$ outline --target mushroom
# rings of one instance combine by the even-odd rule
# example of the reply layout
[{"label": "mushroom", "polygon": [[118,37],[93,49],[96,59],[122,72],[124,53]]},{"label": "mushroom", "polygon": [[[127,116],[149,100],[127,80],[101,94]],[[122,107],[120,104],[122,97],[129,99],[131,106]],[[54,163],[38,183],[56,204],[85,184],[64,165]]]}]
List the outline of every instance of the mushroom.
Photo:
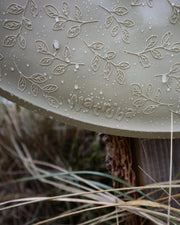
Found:
[{"label": "mushroom", "polygon": [[[20,1],[0,0],[0,9],[1,38],[0,47],[0,95],[29,109],[55,118],[65,123],[100,132],[107,147],[107,168],[113,175],[123,178],[133,185],[137,184],[134,168],[133,156],[138,155],[137,160],[144,161],[142,139],[134,139],[139,138],[159,139],[161,140],[143,140],[146,150],[152,147],[156,150],[160,144],[167,142],[161,138],[170,138],[171,124],[171,114],[174,118],[173,137],[180,138],[180,20],[180,6],[176,0],[163,0],[155,1],[151,0],[93,1],[71,0],[64,1],[48,0],[42,1],[30,0]],[[143,167],[144,171],[152,166],[148,162]],[[140,180],[142,185],[146,183],[145,178]],[[164,149],[160,147],[162,155]],[[155,153],[151,160],[154,161]],[[132,152],[132,142],[134,147]]]}]

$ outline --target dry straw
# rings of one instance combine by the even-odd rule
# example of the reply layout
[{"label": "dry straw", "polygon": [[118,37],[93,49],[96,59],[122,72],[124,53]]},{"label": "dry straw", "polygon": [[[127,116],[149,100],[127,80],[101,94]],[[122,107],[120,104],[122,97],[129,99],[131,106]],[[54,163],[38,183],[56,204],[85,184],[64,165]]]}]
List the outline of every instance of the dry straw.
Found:
[{"label": "dry straw", "polygon": [[[54,221],[79,214],[80,215],[87,212],[102,210],[101,215],[95,217],[84,221],[79,224],[83,225],[92,224],[90,225],[102,224],[106,222],[113,224],[112,221],[116,221],[115,224],[120,224],[128,215],[132,214],[137,215],[143,218],[142,221],[147,220],[159,225],[172,224],[180,224],[180,209],[171,206],[171,199],[176,201],[180,197],[180,193],[171,197],[171,189],[180,188],[180,180],[176,180],[172,181],[172,163],[173,141],[173,114],[171,114],[171,144],[170,167],[170,178],[168,182],[159,183],[155,182],[149,185],[143,186],[133,187],[127,184],[127,187],[115,189],[103,183],[93,180],[94,177],[103,177],[107,179],[115,179],[122,183],[123,181],[104,173],[88,171],[69,171],[51,163],[33,159],[31,152],[27,145],[21,141],[23,136],[22,131],[23,129],[19,127],[20,121],[17,120],[17,117],[21,118],[25,116],[21,112],[13,111],[11,107],[8,106],[5,108],[6,112],[5,119],[7,128],[10,135],[8,147],[1,139],[0,145],[6,147],[7,151],[11,152],[15,158],[18,158],[24,166],[30,175],[21,179],[17,179],[3,185],[3,189],[8,185],[17,183],[23,183],[29,181],[37,180],[41,183],[46,184],[59,190],[65,192],[62,194],[50,197],[44,196],[21,198],[0,202],[0,211],[11,210],[16,207],[40,203],[41,202],[48,202],[50,205],[53,201],[59,203],[64,202],[70,203],[71,202],[79,203],[79,206],[68,210],[56,216],[43,220],[38,221],[33,223],[34,225],[47,224]],[[150,190],[163,191],[166,195],[169,188],[169,196],[153,200],[151,196]],[[139,198],[135,200],[130,196],[132,192],[139,192]],[[102,211],[106,209],[112,209],[109,211]],[[88,179],[83,177],[88,174]],[[13,126],[14,131],[10,130]],[[16,116],[19,112],[21,115]]]}]

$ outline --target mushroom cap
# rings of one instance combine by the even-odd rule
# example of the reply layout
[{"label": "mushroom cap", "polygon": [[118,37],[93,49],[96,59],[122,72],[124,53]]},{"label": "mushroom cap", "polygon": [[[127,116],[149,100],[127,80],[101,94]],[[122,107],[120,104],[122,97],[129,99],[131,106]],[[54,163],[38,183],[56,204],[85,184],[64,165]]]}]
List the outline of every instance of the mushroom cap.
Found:
[{"label": "mushroom cap", "polygon": [[133,137],[160,138],[168,137],[171,129],[171,115],[174,114],[174,137],[180,137],[180,9],[179,0],[160,0],[156,1],[150,0],[113,0],[87,0],[69,0],[65,1],[59,0],[13,0],[0,0],[0,94],[10,100],[15,102],[36,112],[40,112],[60,120],[65,123],[109,134]]}]

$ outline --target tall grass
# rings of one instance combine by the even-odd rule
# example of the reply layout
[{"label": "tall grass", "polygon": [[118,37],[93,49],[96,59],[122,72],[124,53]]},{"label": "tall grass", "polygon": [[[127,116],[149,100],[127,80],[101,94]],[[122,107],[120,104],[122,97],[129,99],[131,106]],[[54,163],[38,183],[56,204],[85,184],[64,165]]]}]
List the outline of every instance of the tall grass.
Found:
[{"label": "tall grass", "polygon": [[[171,224],[180,224],[180,211],[178,207],[178,200],[180,193],[170,197],[177,202],[177,207],[171,207],[168,203],[169,198],[168,194],[169,182],[155,183],[145,186],[133,187],[122,180],[111,176],[106,173],[104,160],[105,156],[104,147],[99,138],[95,133],[82,130],[63,125],[58,122],[29,112],[15,105],[1,106],[0,133],[0,143],[1,173],[0,193],[1,197],[0,208],[0,223],[17,225],[26,224],[79,224],[83,225],[108,224],[123,224],[128,217],[132,214],[137,215],[142,218],[142,224],[152,222],[159,225],[167,224],[168,219]],[[118,189],[112,188],[112,178],[126,186]],[[180,189],[180,180],[177,179],[171,182],[171,189]],[[164,194],[157,199],[153,199],[153,193],[162,191]],[[138,192],[139,199],[132,199],[132,192]]]}]

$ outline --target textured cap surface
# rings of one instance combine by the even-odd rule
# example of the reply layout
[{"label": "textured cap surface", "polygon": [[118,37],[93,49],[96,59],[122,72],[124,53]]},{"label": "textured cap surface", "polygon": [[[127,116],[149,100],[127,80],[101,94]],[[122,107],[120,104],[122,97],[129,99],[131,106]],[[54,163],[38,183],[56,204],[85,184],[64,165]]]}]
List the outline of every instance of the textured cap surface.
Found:
[{"label": "textured cap surface", "polygon": [[169,137],[171,124],[170,119],[171,112],[174,112],[174,136],[180,137],[180,9],[179,0],[161,0],[155,1],[151,0],[103,0],[69,0],[65,1],[55,0],[0,0],[0,95],[31,109],[35,111],[39,111],[59,119],[63,122],[88,129],[106,133],[125,136],[155,138],[162,137]]}]

